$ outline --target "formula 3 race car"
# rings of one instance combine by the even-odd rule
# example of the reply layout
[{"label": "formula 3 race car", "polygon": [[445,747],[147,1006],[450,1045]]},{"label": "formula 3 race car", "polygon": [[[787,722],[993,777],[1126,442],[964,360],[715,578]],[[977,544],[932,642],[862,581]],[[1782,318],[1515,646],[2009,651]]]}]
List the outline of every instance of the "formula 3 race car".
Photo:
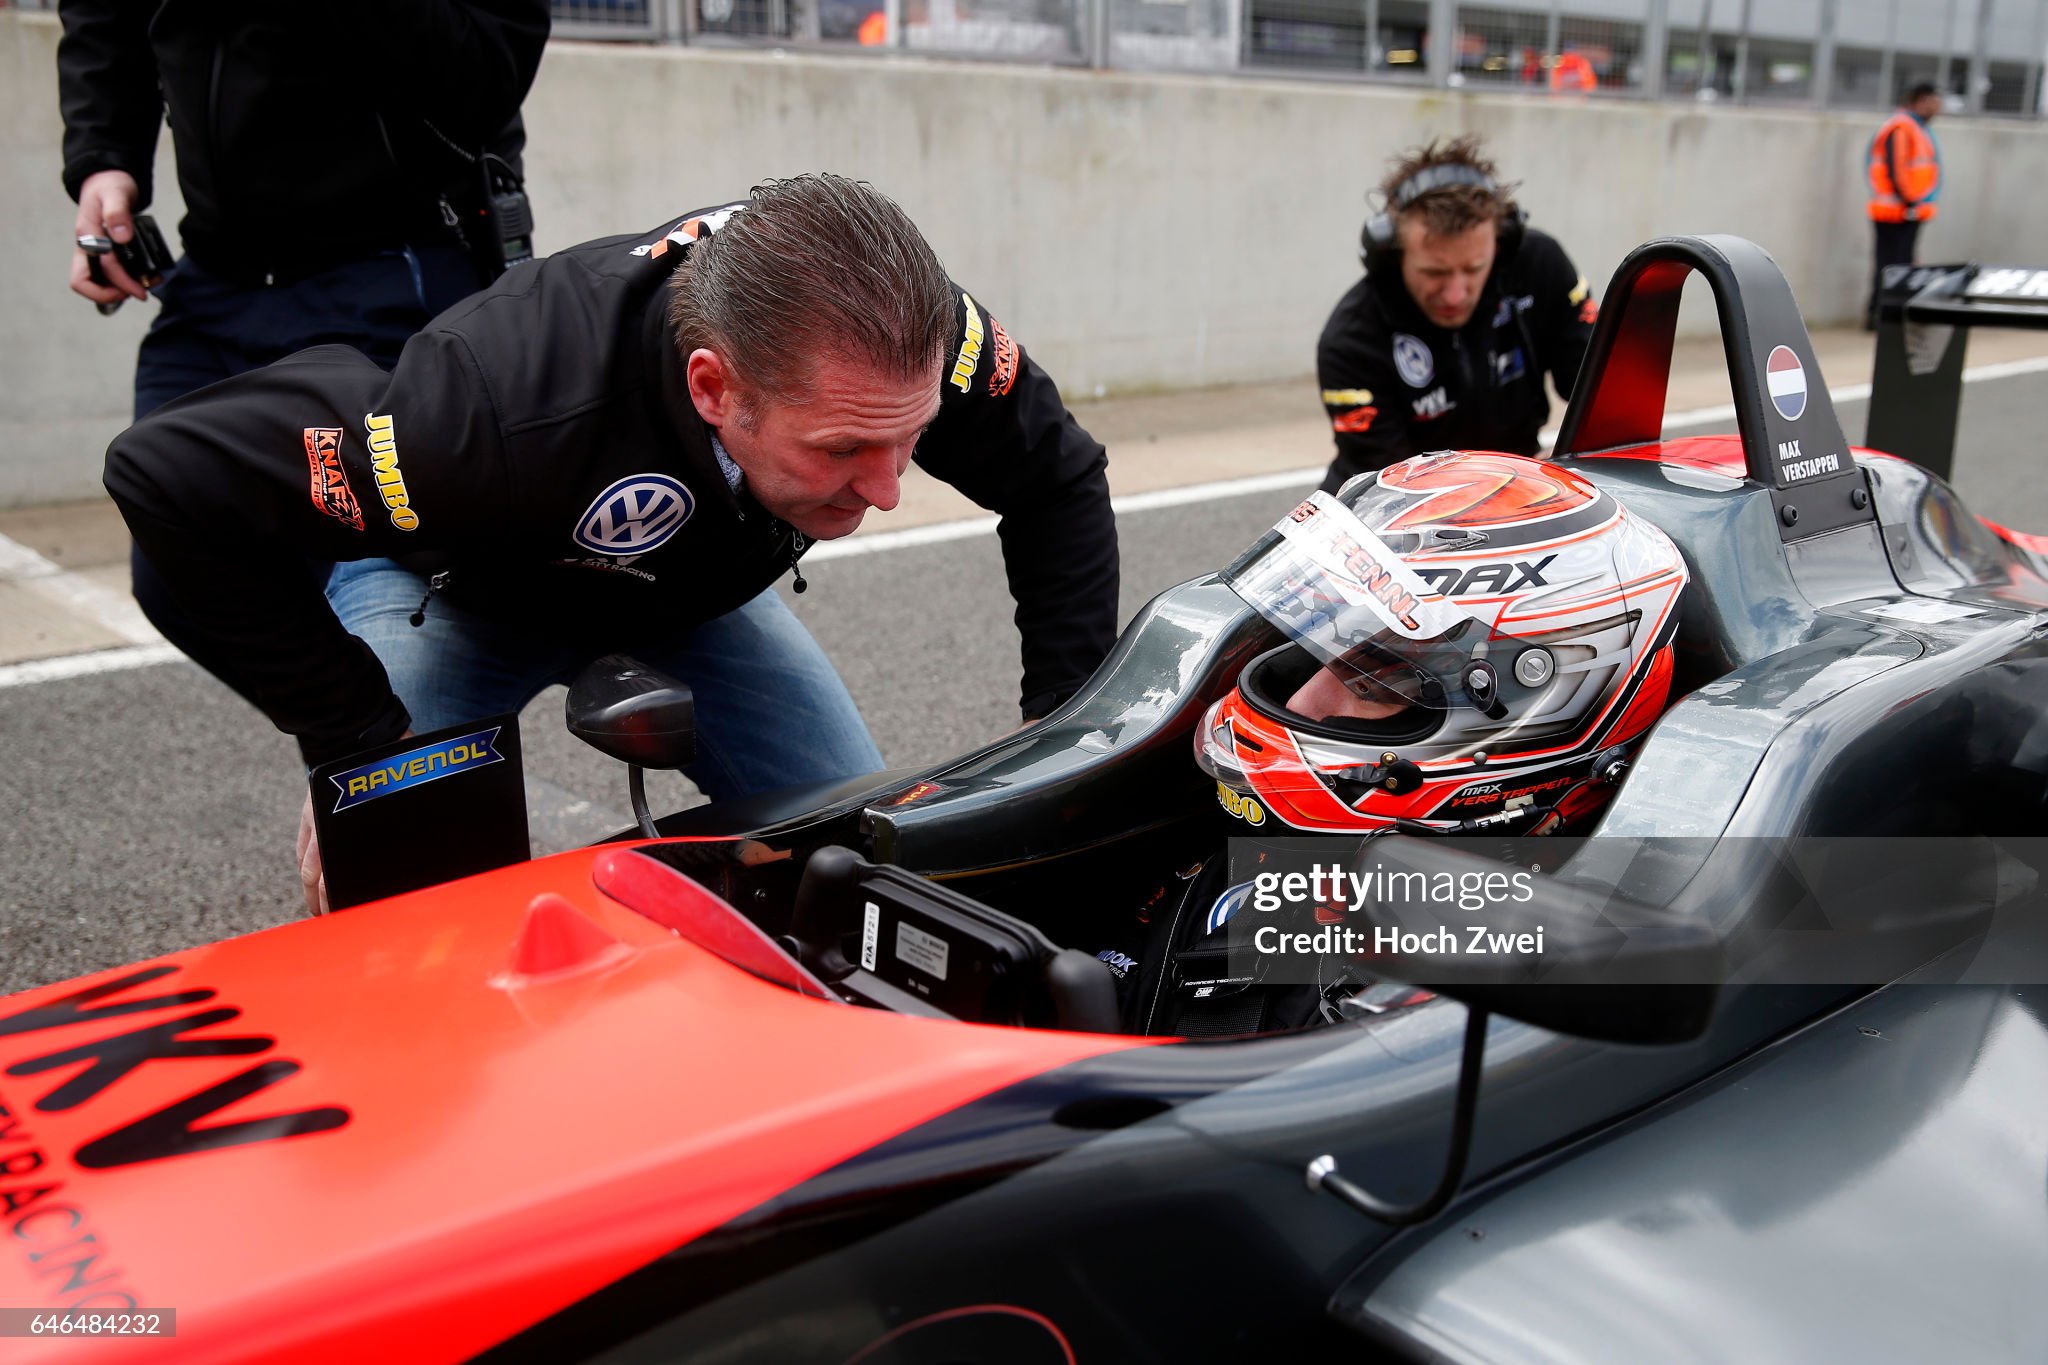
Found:
[{"label": "formula 3 race car", "polygon": [[[0,1293],[7,1359],[1037,1362],[1340,1358],[1481,1361],[2032,1359],[2048,1336],[2046,990],[2009,966],[1971,985],[1988,933],[2013,928],[2009,894],[1891,897],[1861,928],[1882,970],[1784,970],[1786,840],[1943,838],[2024,892],[2048,774],[2048,545],[1976,519],[1939,478],[1844,441],[1785,281],[1761,250],[1735,238],[1676,238],[1640,247],[1618,272],[1557,448],[1581,475],[1669,534],[1688,566],[1672,696],[1589,839],[1540,879],[1516,926],[1548,929],[1555,971],[1453,969],[1438,951],[1380,951],[1375,975],[1311,1025],[1195,1039],[1124,1034],[1087,923],[1264,818],[1189,761],[1196,727],[1276,633],[1216,576],[1169,589],[1143,610],[1087,687],[1043,724],[931,769],[670,815],[642,832],[0,1001]],[[1681,285],[1697,274],[1715,293],[1741,435],[1662,443],[1663,398]],[[686,701],[623,666],[571,705],[579,732],[636,766],[672,760]],[[1459,842],[1393,835],[1374,849],[1425,873],[1473,866]]]}]

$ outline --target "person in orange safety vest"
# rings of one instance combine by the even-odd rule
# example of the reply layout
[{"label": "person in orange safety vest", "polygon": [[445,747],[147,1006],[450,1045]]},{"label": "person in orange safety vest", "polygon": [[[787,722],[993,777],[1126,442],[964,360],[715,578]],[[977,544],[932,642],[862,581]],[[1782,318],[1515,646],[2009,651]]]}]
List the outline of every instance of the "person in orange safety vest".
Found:
[{"label": "person in orange safety vest", "polygon": [[1870,195],[1867,211],[1874,227],[1875,245],[1872,284],[1866,315],[1866,329],[1875,329],[1883,274],[1886,266],[1913,264],[1920,225],[1935,216],[1942,182],[1939,148],[1929,126],[1943,104],[1938,87],[1923,81],[1913,86],[1902,104],[1881,127],[1869,146],[1867,173]]},{"label": "person in orange safety vest", "polygon": [[1598,78],[1590,59],[1576,49],[1570,49],[1557,56],[1549,74],[1549,88],[1555,92],[1588,92],[1597,88]]}]

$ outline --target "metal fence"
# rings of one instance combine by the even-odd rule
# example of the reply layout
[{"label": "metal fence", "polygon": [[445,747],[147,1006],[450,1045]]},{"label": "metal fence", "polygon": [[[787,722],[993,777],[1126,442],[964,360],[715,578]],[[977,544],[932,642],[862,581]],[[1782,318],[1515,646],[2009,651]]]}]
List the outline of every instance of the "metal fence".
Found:
[{"label": "metal fence", "polygon": [[[2041,118],[2044,113],[2043,55],[2048,53],[2048,0],[1519,0],[1462,3],[1458,0],[552,0],[555,37],[578,39],[895,51],[1133,69],[1261,71],[1530,92],[1548,97],[1640,97],[1858,109],[1888,108],[1916,80],[1937,83],[1954,112]],[[17,8],[55,10],[57,0],[13,0]]]},{"label": "metal fence", "polygon": [[2043,111],[2043,56],[2048,47],[2048,0],[1632,0],[1078,0],[554,0],[555,35],[565,38],[899,51],[1118,68],[1290,72],[1579,98],[1638,97],[1869,109],[1889,107],[1910,83],[1927,79],[1945,90],[1952,111],[2040,118]]}]

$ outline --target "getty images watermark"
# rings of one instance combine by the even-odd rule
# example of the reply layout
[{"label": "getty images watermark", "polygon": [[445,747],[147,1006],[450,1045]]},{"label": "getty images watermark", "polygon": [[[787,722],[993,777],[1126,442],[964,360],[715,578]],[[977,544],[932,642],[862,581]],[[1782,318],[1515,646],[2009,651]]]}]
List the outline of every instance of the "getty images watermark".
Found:
[{"label": "getty images watermark", "polygon": [[1277,982],[1324,983],[1339,964],[1366,975],[1419,984],[1879,984],[1916,972],[1934,979],[2006,985],[2048,982],[2048,839],[2008,837],[1902,839],[1327,837],[1230,840],[1230,887],[1207,911],[1203,946],[1227,951],[1231,976]]},{"label": "getty images watermark", "polygon": [[1337,916],[1364,905],[1417,908],[1470,918],[1504,906],[1526,906],[1536,898],[1535,872],[1526,870],[1429,873],[1413,870],[1391,870],[1376,862],[1362,870],[1339,862],[1312,864],[1307,871],[1262,870],[1253,874],[1249,902],[1253,911],[1270,915],[1285,908],[1323,910],[1316,928],[1288,930],[1281,921],[1255,925],[1251,934],[1257,953],[1362,956],[1367,954],[1492,955],[1541,955],[1544,951],[1545,926],[1539,922],[1532,929],[1502,930],[1485,923],[1439,924],[1416,931],[1385,923],[1363,928]]}]

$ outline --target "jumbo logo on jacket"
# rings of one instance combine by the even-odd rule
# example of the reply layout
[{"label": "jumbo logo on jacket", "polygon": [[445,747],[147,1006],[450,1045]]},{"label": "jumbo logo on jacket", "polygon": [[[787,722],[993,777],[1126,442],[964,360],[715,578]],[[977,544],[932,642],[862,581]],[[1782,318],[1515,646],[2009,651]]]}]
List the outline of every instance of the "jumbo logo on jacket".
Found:
[{"label": "jumbo logo on jacket", "polygon": [[373,470],[379,494],[390,513],[391,524],[403,531],[414,531],[419,524],[418,514],[410,507],[408,492],[399,466],[393,419],[391,415],[366,414],[364,421]]},{"label": "jumbo logo on jacket", "polygon": [[613,483],[596,497],[579,520],[573,538],[582,547],[599,555],[644,554],[663,544],[689,519],[694,509],[694,498],[685,485],[670,476],[652,473],[627,476]]},{"label": "jumbo logo on jacket", "polygon": [[963,292],[961,300],[965,310],[964,333],[949,381],[963,393],[971,391],[973,374],[979,363],[985,335],[980,313],[971,297]]}]

